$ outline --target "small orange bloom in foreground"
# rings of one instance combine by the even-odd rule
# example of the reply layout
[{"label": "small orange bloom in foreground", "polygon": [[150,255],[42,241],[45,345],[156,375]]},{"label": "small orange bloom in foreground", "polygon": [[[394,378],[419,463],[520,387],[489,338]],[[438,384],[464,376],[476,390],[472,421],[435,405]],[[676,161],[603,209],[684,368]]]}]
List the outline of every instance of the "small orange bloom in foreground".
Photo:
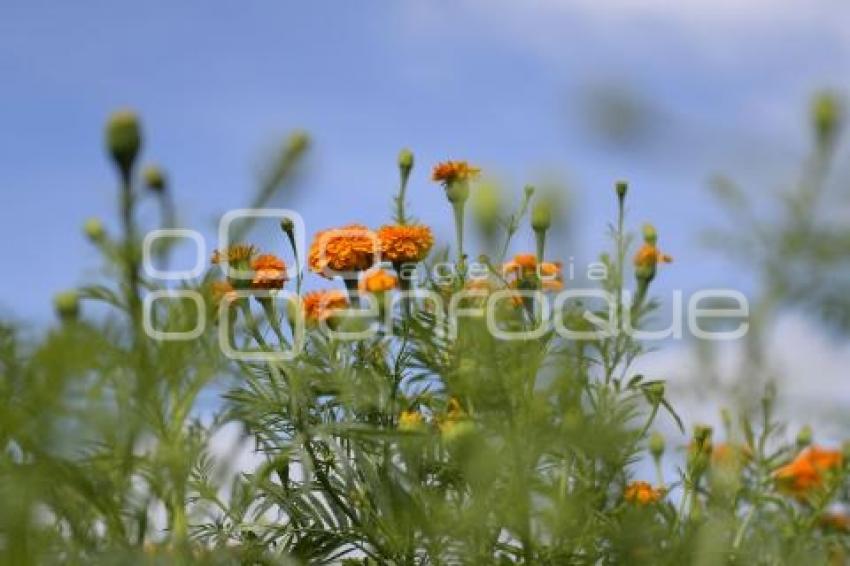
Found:
[{"label": "small orange bloom in foreground", "polygon": [[637,503],[642,505],[646,505],[660,501],[664,495],[664,490],[661,488],[653,488],[649,482],[639,480],[630,482],[626,487],[624,494],[625,500],[633,503]]},{"label": "small orange bloom in foreground", "polygon": [[538,265],[535,253],[516,254],[512,260],[503,264],[502,270],[505,277],[512,276],[516,278],[510,283],[514,287],[518,286],[519,281],[523,279],[527,279],[537,274],[541,277],[543,289],[555,291],[559,290],[563,288],[562,273],[562,267],[560,262],[542,262]]},{"label": "small orange bloom in foreground", "polygon": [[333,276],[328,270],[340,272],[364,271],[373,265],[380,251],[380,244],[375,233],[364,226],[359,224],[351,224],[341,228],[331,229],[321,231],[316,234],[309,250],[308,259],[310,270],[329,278]]},{"label": "small orange bloom in foreground", "polygon": [[422,414],[414,410],[402,411],[399,416],[399,429],[405,431],[411,431],[419,429],[422,427],[424,420]]},{"label": "small orange bloom in foreground", "polygon": [[634,257],[634,264],[636,268],[647,268],[654,269],[658,263],[670,263],[674,260],[671,256],[661,253],[655,244],[644,243]]},{"label": "small orange bloom in foreground", "polygon": [[740,466],[746,463],[752,456],[750,449],[745,445],[741,445],[725,443],[721,443],[713,447],[711,459],[712,464],[722,466]]},{"label": "small orange bloom in foreground", "polygon": [[311,292],[303,296],[302,301],[305,316],[308,322],[324,321],[334,315],[337,311],[348,308],[348,300],[347,295],[344,291],[336,289],[330,289]]},{"label": "small orange bloom in foreground", "polygon": [[281,289],[288,278],[287,273],[286,266],[284,261],[272,254],[263,254],[252,260],[251,267],[255,271],[252,286],[259,289]]},{"label": "small orange bloom in foreground", "polygon": [[794,460],[780,468],[774,473],[774,477],[782,490],[786,491],[798,496],[803,495],[812,490],[822,487],[829,473],[841,467],[843,460],[842,453],[837,450],[826,449],[815,446],[811,446],[799,454]]},{"label": "small orange bloom in foreground", "polygon": [[383,259],[395,263],[406,263],[422,261],[427,255],[434,243],[434,237],[429,227],[424,225],[384,225],[377,232],[381,247]]},{"label": "small orange bloom in foreground", "polygon": [[456,181],[465,181],[475,178],[480,172],[480,168],[469,165],[467,161],[448,161],[439,163],[433,168],[432,175],[432,180],[446,184]]},{"label": "small orange bloom in foreground", "polygon": [[371,270],[363,274],[359,284],[359,288],[361,292],[376,293],[386,292],[395,288],[398,282],[397,278],[385,270],[381,269]]}]

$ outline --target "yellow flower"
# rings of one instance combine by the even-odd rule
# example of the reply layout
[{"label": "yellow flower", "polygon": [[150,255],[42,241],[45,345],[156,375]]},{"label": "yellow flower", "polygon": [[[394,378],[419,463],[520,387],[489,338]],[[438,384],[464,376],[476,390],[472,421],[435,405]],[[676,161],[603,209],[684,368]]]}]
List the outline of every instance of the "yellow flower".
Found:
[{"label": "yellow flower", "polygon": [[348,272],[365,270],[372,266],[380,252],[380,246],[376,234],[361,224],[351,224],[340,228],[324,230],[317,233],[309,250],[308,261],[311,270],[321,275],[330,278],[334,276],[333,272]]},{"label": "yellow flower", "polygon": [[384,225],[377,232],[381,247],[382,258],[393,263],[399,263],[420,262],[426,257],[434,242],[434,237],[429,227],[424,225]]},{"label": "yellow flower", "polygon": [[648,482],[638,480],[630,482],[626,487],[624,494],[625,500],[632,503],[636,503],[642,505],[646,505],[660,501],[664,496],[664,488],[655,488]]},{"label": "yellow flower", "polygon": [[397,278],[385,270],[381,269],[371,270],[363,274],[359,284],[359,288],[361,292],[376,293],[382,293],[394,289],[398,282]]},{"label": "yellow flower", "polygon": [[281,289],[288,278],[285,262],[272,254],[263,254],[252,260],[251,267],[254,271],[254,276],[252,282],[253,287],[259,289]]},{"label": "yellow flower", "polygon": [[325,321],[339,311],[348,308],[348,300],[347,295],[344,291],[336,289],[330,289],[311,292],[306,294],[302,299],[303,308],[307,322]]},{"label": "yellow flower", "polygon": [[446,184],[456,181],[466,181],[475,178],[480,172],[479,168],[471,166],[465,161],[448,161],[439,163],[433,168],[432,175],[432,180]]},{"label": "yellow flower", "polygon": [[398,426],[401,431],[414,431],[422,428],[424,421],[422,414],[414,410],[402,411],[399,416],[399,422]]}]

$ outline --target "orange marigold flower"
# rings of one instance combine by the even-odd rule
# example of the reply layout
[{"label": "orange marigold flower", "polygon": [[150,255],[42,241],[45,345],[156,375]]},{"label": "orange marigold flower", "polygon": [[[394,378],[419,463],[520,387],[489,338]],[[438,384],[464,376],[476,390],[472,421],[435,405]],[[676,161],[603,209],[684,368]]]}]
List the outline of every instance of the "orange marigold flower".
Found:
[{"label": "orange marigold flower", "polygon": [[359,283],[359,288],[361,292],[376,293],[382,293],[394,289],[397,285],[398,281],[396,277],[383,269],[376,269],[364,273]]},{"label": "orange marigold flower", "polygon": [[324,321],[334,315],[337,311],[348,308],[348,298],[346,292],[336,289],[328,289],[306,293],[302,299],[303,308],[306,320],[310,322]]},{"label": "orange marigold flower", "polygon": [[376,232],[380,242],[383,259],[395,263],[421,262],[427,255],[434,243],[434,237],[430,228],[424,225],[384,225]]},{"label": "orange marigold flower", "polygon": [[816,446],[811,446],[799,454],[794,460],[775,471],[774,477],[782,490],[798,496],[803,496],[812,490],[822,487],[829,474],[841,467],[843,462],[843,457],[840,451],[821,448]]},{"label": "orange marigold flower", "polygon": [[230,264],[236,264],[242,262],[248,262],[255,255],[257,250],[253,245],[241,244],[235,244],[223,251],[218,249],[214,251],[210,262],[214,264],[219,264],[224,261]]},{"label": "orange marigold flower", "polygon": [[402,411],[399,416],[398,426],[400,430],[407,431],[411,431],[420,429],[424,423],[424,419],[421,413],[414,410]]},{"label": "orange marigold flower", "polygon": [[831,530],[847,533],[850,532],[850,517],[845,513],[840,513],[835,512],[831,513],[825,513],[819,520],[821,526]]},{"label": "orange marigold flower", "polygon": [[664,488],[653,488],[649,482],[637,480],[631,482],[627,485],[624,494],[625,501],[642,505],[646,505],[660,501],[664,496]]},{"label": "orange marigold flower", "polygon": [[647,268],[654,269],[658,263],[670,263],[674,260],[671,256],[661,253],[655,244],[644,243],[634,257],[634,264],[636,268]]},{"label": "orange marigold flower", "polygon": [[276,256],[271,254],[263,254],[252,260],[251,267],[254,271],[254,276],[252,282],[252,287],[260,289],[281,289],[288,278],[285,262]]},{"label": "orange marigold flower", "polygon": [[363,225],[357,224],[352,224],[337,228],[324,230],[317,233],[311,245],[308,256],[309,265],[311,270],[329,278],[335,274],[328,272],[340,272],[363,271],[372,266],[380,252],[380,246],[376,234]]},{"label": "orange marigold flower", "polygon": [[562,272],[562,266],[560,262],[541,262],[538,264],[535,253],[516,254],[512,260],[503,264],[503,273],[506,278],[515,278],[510,282],[512,287],[518,287],[521,280],[531,278],[536,274],[540,276],[544,290],[556,291],[563,289]]},{"label": "orange marigold flower", "polygon": [[439,163],[433,168],[432,175],[432,180],[446,184],[456,181],[463,181],[475,178],[480,172],[480,168],[469,165],[467,161],[448,161]]}]

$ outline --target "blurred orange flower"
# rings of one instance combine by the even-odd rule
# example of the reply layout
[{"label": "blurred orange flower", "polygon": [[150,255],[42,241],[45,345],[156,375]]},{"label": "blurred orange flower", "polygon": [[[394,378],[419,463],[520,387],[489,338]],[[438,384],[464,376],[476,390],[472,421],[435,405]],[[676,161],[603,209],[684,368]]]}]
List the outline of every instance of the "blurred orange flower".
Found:
[{"label": "blurred orange flower", "polygon": [[413,431],[421,428],[424,422],[423,416],[420,412],[413,410],[408,411],[402,411],[399,416],[399,429],[405,431]]},{"label": "blurred orange flower", "polygon": [[219,264],[225,261],[229,264],[235,264],[249,261],[255,255],[257,250],[253,245],[241,244],[235,244],[223,251],[219,250],[214,250],[211,260],[211,264]]},{"label": "blurred orange flower", "polygon": [[502,270],[505,278],[509,280],[509,284],[514,287],[519,286],[520,282],[539,274],[541,278],[543,289],[555,291],[559,290],[563,288],[562,274],[562,266],[560,262],[541,262],[538,269],[538,263],[535,254],[525,253],[515,255],[513,259],[503,264]]},{"label": "blurred orange flower", "polygon": [[365,270],[373,265],[380,251],[380,244],[375,233],[364,226],[359,224],[352,224],[339,228],[324,230],[317,233],[310,247],[308,258],[310,270],[329,278],[335,275],[327,271],[343,272],[360,271]]},{"label": "blurred orange flower", "polygon": [[664,488],[653,488],[649,482],[637,480],[629,483],[626,487],[624,494],[625,500],[632,503],[637,503],[641,505],[646,505],[660,501],[664,496]]},{"label": "blurred orange flower", "polygon": [[424,225],[384,225],[377,232],[381,247],[383,259],[395,263],[419,262],[425,258],[433,245],[434,237],[430,228]]},{"label": "blurred orange flower", "polygon": [[376,293],[380,293],[391,290],[397,286],[398,281],[396,277],[383,269],[371,270],[363,274],[359,284],[359,288],[361,292]]},{"label": "blurred orange flower", "polygon": [[338,311],[348,308],[348,298],[346,292],[336,289],[328,289],[310,292],[304,295],[302,302],[306,320],[310,322],[324,321],[335,314]]},{"label": "blurred orange flower", "polygon": [[644,243],[634,257],[634,264],[636,268],[654,269],[658,263],[670,263],[674,260],[671,256],[661,253],[655,244],[648,243]]},{"label": "blurred orange flower", "polygon": [[219,281],[213,281],[210,285],[210,290],[212,298],[214,304],[218,304],[225,298],[231,302],[237,298],[234,288],[231,283],[225,280],[221,280]]},{"label": "blurred orange flower", "polygon": [[259,289],[281,289],[288,278],[285,262],[276,256],[271,254],[263,254],[252,260],[251,267],[254,271],[254,277],[252,281],[252,287]]},{"label": "blurred orange flower", "polygon": [[816,446],[811,446],[802,452],[793,460],[775,471],[774,476],[780,489],[789,493],[799,496],[805,495],[812,490],[822,487],[829,474],[841,467],[843,462],[843,457],[840,451],[821,448]]},{"label": "blurred orange flower", "polygon": [[456,181],[463,181],[473,179],[480,173],[480,169],[470,165],[465,161],[448,161],[439,163],[433,168],[432,175],[432,180],[446,184]]}]

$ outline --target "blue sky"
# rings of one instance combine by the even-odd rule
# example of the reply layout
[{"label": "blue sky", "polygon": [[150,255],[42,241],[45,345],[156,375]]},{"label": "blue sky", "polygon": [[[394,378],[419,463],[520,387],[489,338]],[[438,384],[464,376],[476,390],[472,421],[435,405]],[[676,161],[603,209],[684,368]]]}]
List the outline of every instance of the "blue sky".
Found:
[{"label": "blue sky", "polygon": [[[603,246],[606,222],[613,209],[610,185],[620,177],[633,181],[631,217],[635,224],[652,218],[676,260],[658,289],[740,283],[736,272],[698,247],[696,232],[717,218],[703,190],[708,177],[717,170],[731,173],[763,192],[788,181],[807,144],[805,111],[809,95],[819,87],[845,88],[850,72],[850,9],[840,0],[691,0],[670,8],[662,0],[482,1],[226,2],[48,2],[7,0],[0,9],[0,153],[1,237],[10,253],[0,284],[0,314],[40,323],[50,321],[53,292],[96,279],[99,261],[79,231],[84,219],[96,215],[113,222],[116,192],[113,172],[103,153],[102,124],[112,109],[129,106],[140,111],[145,127],[144,161],[161,162],[170,173],[184,224],[211,236],[220,213],[247,204],[266,152],[293,127],[307,129],[316,141],[297,199],[278,203],[301,211],[309,231],[357,220],[376,226],[387,218],[391,193],[396,183],[395,154],[404,145],[415,150],[418,166],[409,192],[416,216],[449,234],[450,214],[439,189],[427,181],[427,169],[440,158],[468,158],[518,191],[523,184],[554,178],[569,184],[573,197],[571,227],[579,239],[565,254],[587,257]],[[588,125],[599,108],[600,92],[648,111],[630,137],[611,139]],[[527,235],[517,248],[531,246]]]}]

